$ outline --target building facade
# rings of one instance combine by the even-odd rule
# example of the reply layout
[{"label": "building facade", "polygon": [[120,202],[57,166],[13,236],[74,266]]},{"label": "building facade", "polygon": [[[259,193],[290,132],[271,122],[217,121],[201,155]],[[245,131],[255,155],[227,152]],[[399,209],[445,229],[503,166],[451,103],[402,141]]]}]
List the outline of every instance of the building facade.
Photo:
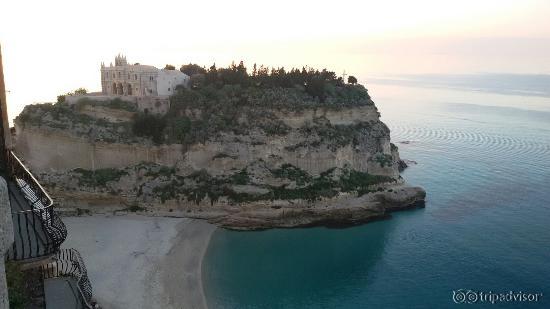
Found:
[{"label": "building facade", "polygon": [[110,66],[105,66],[103,62],[101,65],[101,77],[102,93],[105,95],[112,95],[135,96],[139,97],[148,96],[168,96],[173,94],[178,85],[188,86],[189,76],[177,70],[173,70],[159,69],[153,66],[137,64],[132,65],[127,63],[126,57],[122,55],[115,56],[115,64],[110,63]]}]

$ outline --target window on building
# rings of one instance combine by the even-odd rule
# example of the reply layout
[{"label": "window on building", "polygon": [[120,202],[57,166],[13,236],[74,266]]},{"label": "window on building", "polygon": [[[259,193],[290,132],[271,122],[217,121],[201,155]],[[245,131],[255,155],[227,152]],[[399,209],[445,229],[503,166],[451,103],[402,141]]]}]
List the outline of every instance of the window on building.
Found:
[{"label": "window on building", "polygon": [[137,74],[135,74],[134,77],[135,80],[137,80]]},{"label": "window on building", "polygon": [[118,72],[118,76],[120,79],[121,75],[121,72]]},{"label": "window on building", "polygon": [[130,73],[128,73],[127,78],[129,81],[130,77]]},{"label": "window on building", "polygon": [[172,88],[168,88],[168,91],[172,90],[170,89]]}]

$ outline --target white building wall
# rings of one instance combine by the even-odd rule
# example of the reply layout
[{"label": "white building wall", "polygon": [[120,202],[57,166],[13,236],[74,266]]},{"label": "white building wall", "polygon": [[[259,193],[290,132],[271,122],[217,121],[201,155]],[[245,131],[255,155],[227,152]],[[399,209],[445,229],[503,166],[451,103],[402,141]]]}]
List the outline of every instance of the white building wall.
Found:
[{"label": "white building wall", "polygon": [[189,76],[177,70],[160,70],[153,66],[137,64],[133,65],[127,64],[125,57],[119,55],[115,60],[115,65],[105,66],[102,63],[101,70],[101,76],[102,94],[109,95],[143,97],[149,96],[153,97],[158,96],[162,97],[171,95],[175,92],[175,88],[179,85],[187,86],[189,81]]},{"label": "white building wall", "polygon": [[175,88],[179,85],[187,86],[189,80],[189,76],[177,70],[165,70],[163,69],[159,71],[157,82],[157,91],[159,96],[167,96],[171,95],[175,92]]}]

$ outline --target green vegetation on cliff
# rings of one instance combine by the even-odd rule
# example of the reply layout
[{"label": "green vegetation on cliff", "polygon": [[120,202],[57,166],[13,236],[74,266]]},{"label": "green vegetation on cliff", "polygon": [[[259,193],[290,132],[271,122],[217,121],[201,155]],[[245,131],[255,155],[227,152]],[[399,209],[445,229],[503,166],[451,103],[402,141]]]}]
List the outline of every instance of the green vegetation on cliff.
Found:
[{"label": "green vegetation on cliff", "polygon": [[308,108],[323,107],[339,109],[348,106],[372,105],[367,92],[361,85],[348,85],[334,86],[334,95],[328,94],[323,102],[311,96],[299,85],[289,88],[275,87],[271,88],[251,86],[245,87],[239,84],[224,84],[219,88],[212,84],[191,89],[178,88],[177,92],[170,98],[171,105],[168,114],[162,117],[142,114],[136,117],[133,127],[133,131],[136,135],[150,137],[157,143],[179,143],[186,145],[204,142],[222,132],[231,132],[238,135],[245,135],[256,128],[268,135],[286,135],[291,129],[274,114],[278,110],[296,111]]},{"label": "green vegetation on cliff", "polygon": [[[356,192],[358,196],[378,190],[370,186],[393,181],[391,177],[375,175],[348,169],[343,169],[341,175],[335,176],[335,169],[331,169],[316,177],[311,176],[307,172],[289,164],[285,164],[279,168],[272,171],[273,176],[290,180],[295,186],[283,185],[278,186],[263,184],[253,184],[244,169],[231,176],[212,176],[203,170],[192,174],[187,177],[182,177],[164,186],[156,188],[154,192],[158,194],[162,201],[177,197],[180,193],[188,200],[197,203],[208,197],[214,204],[220,197],[224,196],[234,203],[250,202],[266,200],[293,200],[300,199],[312,202],[324,198],[333,198],[340,192]],[[238,192],[232,187],[236,185],[247,185],[245,184],[255,185],[267,190],[267,193],[257,194]],[[194,185],[185,187],[185,179],[193,181]]]},{"label": "green vegetation on cliff", "polygon": [[[21,114],[16,117],[15,121],[24,128],[29,127],[36,127],[42,129],[58,129],[74,135],[87,138],[95,141],[116,142],[121,142],[130,143],[139,141],[133,133],[131,129],[131,124],[127,122],[111,122],[104,119],[92,117],[78,111],[84,105],[70,105],[66,103],[45,103],[39,104],[27,105]],[[108,102],[101,102],[107,105],[112,104]],[[88,101],[82,104],[89,104]]]},{"label": "green vegetation on cliff", "polygon": [[255,88],[260,89],[298,89],[309,97],[302,102],[312,101],[329,105],[348,104],[368,104],[371,100],[364,86],[356,85],[357,79],[348,79],[349,84],[345,84],[342,78],[336,76],[335,72],[324,69],[318,70],[309,67],[295,68],[287,70],[283,67],[271,68],[262,65],[258,67],[255,63],[250,73],[242,61],[237,66],[234,62],[228,68],[217,68],[215,64],[208,69],[202,68],[194,63],[182,66],[180,70],[191,76],[191,86],[194,90],[210,86],[217,89],[222,89],[225,85],[238,86],[243,89]]},{"label": "green vegetation on cliff", "polygon": [[[138,112],[135,104],[116,99],[103,102],[85,98],[73,105],[67,104],[62,97],[57,104],[46,104],[27,106],[16,120],[24,126],[28,125],[66,130],[73,134],[100,141],[128,143],[139,142],[148,139],[157,144],[181,144],[187,147],[194,144],[203,143],[216,137],[223,133],[231,133],[237,135],[248,135],[252,133],[262,133],[269,136],[287,135],[292,129],[278,118],[280,112],[292,112],[320,108],[339,110],[345,108],[358,106],[373,105],[366,88],[352,80],[347,84],[332,71],[307,68],[286,70],[282,68],[253,67],[250,74],[242,62],[237,65],[233,64],[226,68],[218,68],[214,65],[208,69],[192,64],[182,66],[181,70],[191,75],[191,88],[179,86],[175,94],[170,97],[170,108],[166,115],[155,115]],[[327,120],[326,124],[317,123],[301,131],[305,134],[315,134],[318,138],[316,143],[310,143],[306,146],[317,146],[325,141],[330,143],[336,148],[357,140],[357,131],[371,125],[367,123],[348,126],[332,126]],[[131,121],[114,123],[104,119],[97,119],[82,113],[83,108],[89,105],[99,106],[136,113]]]},{"label": "green vegetation on cliff", "polygon": [[316,176],[310,174],[304,170],[287,163],[274,168],[268,168],[262,160],[258,165],[250,165],[240,170],[234,170],[226,174],[216,175],[209,174],[206,170],[199,170],[186,175],[180,175],[176,167],[169,167],[151,163],[144,163],[134,166],[121,169],[102,169],[94,171],[82,169],[76,169],[70,172],[76,181],[78,190],[103,192],[111,194],[118,194],[118,182],[122,176],[130,177],[124,181],[135,181],[135,186],[127,191],[125,195],[138,197],[139,199],[158,200],[163,203],[169,200],[194,202],[198,204],[208,198],[212,204],[223,198],[234,204],[249,202],[281,200],[303,200],[312,202],[325,198],[334,198],[341,192],[351,193],[360,196],[367,193],[378,191],[380,184],[395,181],[391,177],[375,175],[347,168],[332,168]]},{"label": "green vegetation on cliff", "polygon": [[100,106],[109,108],[114,109],[123,110],[131,112],[137,112],[137,106],[135,105],[137,104],[122,100],[119,98],[115,98],[111,100],[101,101],[94,100],[89,98],[80,98],[75,105],[76,110],[81,110],[85,105],[94,106]]},{"label": "green vegetation on cliff", "polygon": [[118,181],[123,175],[127,175],[127,172],[123,170],[111,168],[98,169],[94,171],[87,170],[80,168],[78,168],[73,170],[75,173],[80,174],[79,181],[79,185],[92,187],[97,186],[105,186],[108,182],[113,181]]}]

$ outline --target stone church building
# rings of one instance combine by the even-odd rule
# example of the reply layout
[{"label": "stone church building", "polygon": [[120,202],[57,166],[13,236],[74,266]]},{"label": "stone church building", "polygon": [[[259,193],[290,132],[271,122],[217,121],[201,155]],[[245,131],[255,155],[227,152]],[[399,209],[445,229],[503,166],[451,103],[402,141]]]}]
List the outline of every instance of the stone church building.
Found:
[{"label": "stone church building", "polygon": [[186,86],[190,77],[178,70],[157,69],[155,66],[137,64],[128,64],[125,56],[119,54],[115,59],[115,65],[111,63],[108,67],[101,63],[101,76],[102,94],[107,95],[116,95],[141,97],[154,96],[169,96],[173,94],[177,85],[182,85]]}]

